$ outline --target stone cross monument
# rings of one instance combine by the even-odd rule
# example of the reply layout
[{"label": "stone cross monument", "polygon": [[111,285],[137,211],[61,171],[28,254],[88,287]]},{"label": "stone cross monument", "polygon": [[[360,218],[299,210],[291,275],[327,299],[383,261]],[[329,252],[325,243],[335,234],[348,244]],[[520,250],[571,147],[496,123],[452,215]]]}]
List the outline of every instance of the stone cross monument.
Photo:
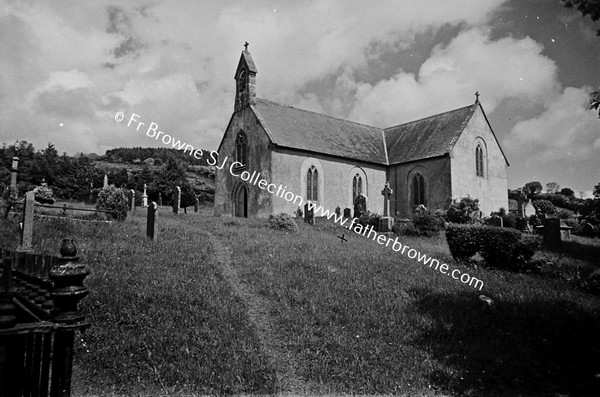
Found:
[{"label": "stone cross monument", "polygon": [[392,231],[393,222],[393,218],[389,216],[390,214],[389,203],[390,197],[393,193],[393,191],[389,185],[389,181],[386,181],[384,188],[381,193],[384,197],[384,212],[382,217],[379,222],[379,233],[388,233]]},{"label": "stone cross monument", "polygon": [[109,187],[108,186],[108,178],[106,174],[104,175],[103,188]]},{"label": "stone cross monument", "polygon": [[148,198],[146,190],[148,185],[144,184],[144,188],[142,198],[142,206],[144,207],[148,207]]}]

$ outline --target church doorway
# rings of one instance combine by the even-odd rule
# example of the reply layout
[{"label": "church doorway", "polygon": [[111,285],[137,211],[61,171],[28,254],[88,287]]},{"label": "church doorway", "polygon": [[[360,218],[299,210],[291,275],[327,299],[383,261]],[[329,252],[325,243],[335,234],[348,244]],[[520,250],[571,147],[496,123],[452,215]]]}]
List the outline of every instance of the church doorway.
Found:
[{"label": "church doorway", "polygon": [[233,200],[233,217],[248,217],[248,213],[247,211],[248,207],[247,203],[248,199],[248,194],[247,189],[245,185],[240,183],[234,188],[233,193],[232,202]]}]

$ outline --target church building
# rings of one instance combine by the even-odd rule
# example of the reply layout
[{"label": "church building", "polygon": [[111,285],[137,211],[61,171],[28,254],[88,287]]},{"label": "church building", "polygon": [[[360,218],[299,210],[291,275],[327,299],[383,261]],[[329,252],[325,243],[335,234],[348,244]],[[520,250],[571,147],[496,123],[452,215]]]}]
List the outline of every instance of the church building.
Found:
[{"label": "church building", "polygon": [[234,175],[227,166],[216,170],[215,215],[246,217],[264,217],[281,212],[293,214],[298,205],[238,177],[240,171],[259,172],[261,177],[302,197],[305,203],[310,201],[332,212],[337,208],[351,208],[360,199],[369,211],[384,214],[382,190],[387,180],[393,191],[389,203],[391,216],[410,217],[418,205],[424,205],[431,211],[447,209],[452,200],[468,196],[478,199],[484,217],[502,207],[508,209],[506,168],[509,164],[483,110],[477,94],[475,102],[466,106],[389,128],[379,128],[285,105],[256,97],[256,82],[257,68],[247,48],[242,52],[235,74],[236,89],[234,110],[218,149],[219,159],[227,158],[240,163]]}]

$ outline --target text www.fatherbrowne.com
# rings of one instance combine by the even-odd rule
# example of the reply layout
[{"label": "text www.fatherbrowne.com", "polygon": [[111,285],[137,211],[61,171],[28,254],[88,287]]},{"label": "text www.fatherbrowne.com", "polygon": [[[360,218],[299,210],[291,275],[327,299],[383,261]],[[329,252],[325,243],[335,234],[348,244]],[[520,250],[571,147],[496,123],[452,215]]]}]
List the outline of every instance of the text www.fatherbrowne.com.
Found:
[{"label": "text www.fatherbrowne.com", "polygon": [[[416,249],[410,247],[399,242],[397,236],[394,239],[386,237],[386,235],[377,233],[372,226],[365,227],[358,223],[356,223],[357,219],[353,218],[347,228],[352,230],[357,234],[370,238],[387,247],[391,244],[393,250],[407,256],[442,273],[474,288],[481,290],[484,285],[483,281],[464,273],[457,269],[452,269],[445,263],[440,264],[438,260],[420,252]],[[237,177],[250,184],[258,187],[301,207],[304,205],[304,197],[287,190],[287,186],[278,185],[279,187],[262,178],[260,173],[255,171],[251,174],[248,170],[238,174],[234,172],[236,164],[243,168],[243,164],[239,162],[235,161],[229,166],[229,172],[235,177]],[[333,218],[335,222],[343,226],[349,221],[349,218],[344,218],[341,214],[333,213],[328,210],[324,210],[322,206],[318,206],[313,202],[308,201],[309,210],[314,210],[315,216],[319,216],[326,217],[329,221]],[[227,163],[228,157],[224,159],[220,167],[217,162],[218,153],[212,150],[210,157],[206,162],[210,165],[214,165],[219,170],[223,169]]]}]

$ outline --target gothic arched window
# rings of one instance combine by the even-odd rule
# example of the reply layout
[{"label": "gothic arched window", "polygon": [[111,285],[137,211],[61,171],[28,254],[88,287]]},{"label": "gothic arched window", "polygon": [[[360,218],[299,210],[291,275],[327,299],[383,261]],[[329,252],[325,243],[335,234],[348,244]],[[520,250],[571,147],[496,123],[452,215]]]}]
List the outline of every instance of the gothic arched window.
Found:
[{"label": "gothic arched window", "polygon": [[357,197],[358,195],[362,194],[362,177],[358,174],[356,174],[353,179],[353,199]]},{"label": "gothic arched window", "polygon": [[318,200],[318,174],[315,166],[311,166],[307,172],[307,184],[306,182],[307,190],[307,200],[316,201]]},{"label": "gothic arched window", "polygon": [[236,138],[236,146],[235,157],[236,161],[241,162],[245,167],[247,160],[247,137],[244,131],[240,131]]},{"label": "gothic arched window", "polygon": [[238,83],[238,92],[241,94],[244,90],[246,86],[246,74],[244,69],[242,69],[239,74]]},{"label": "gothic arched window", "polygon": [[476,176],[480,177],[484,177],[484,157],[483,148],[481,144],[478,144],[476,148]]},{"label": "gothic arched window", "polygon": [[425,187],[424,180],[423,176],[419,173],[418,173],[413,176],[412,183],[412,202],[413,206],[417,206],[422,204],[425,205]]}]

